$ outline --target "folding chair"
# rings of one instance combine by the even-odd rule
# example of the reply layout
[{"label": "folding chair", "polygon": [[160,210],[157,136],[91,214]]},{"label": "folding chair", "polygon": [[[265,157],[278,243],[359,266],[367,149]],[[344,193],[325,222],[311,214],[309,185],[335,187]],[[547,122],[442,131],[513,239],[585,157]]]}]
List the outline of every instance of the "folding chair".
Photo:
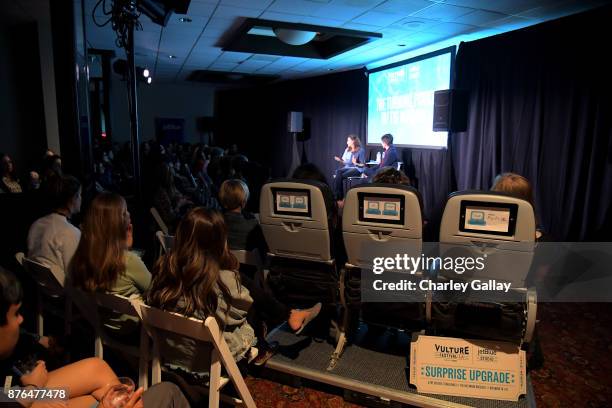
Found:
[{"label": "folding chair", "polygon": [[258,249],[254,249],[250,251],[244,250],[232,250],[230,251],[237,259],[240,264],[240,272],[243,273],[252,278],[265,280],[265,272],[263,268],[264,264],[262,260]]},{"label": "folding chair", "polygon": [[139,347],[128,345],[110,335],[103,322],[100,316],[99,309],[103,309],[109,311],[134,317],[140,320],[140,316],[133,300],[120,295],[103,293],[87,293],[78,289],[72,289],[72,296],[75,302],[81,311],[93,326],[95,333],[94,347],[95,349],[95,356],[101,359],[104,359],[104,346],[121,351],[129,356],[138,358],[139,364],[139,386],[147,390],[148,384],[149,339],[143,325],[140,323],[140,334]]},{"label": "folding chair", "polygon": [[[153,385],[161,381],[161,359],[170,360],[166,357],[182,352],[179,348],[173,348],[169,354],[168,350],[169,346],[165,340],[174,337],[195,341],[199,351],[205,342],[213,347],[210,352],[209,381],[209,407],[218,407],[221,397],[220,390],[231,380],[241,399],[231,399],[231,403],[243,405],[248,408],[256,406],[254,401],[224,339],[221,331],[214,317],[208,317],[204,321],[186,317],[180,314],[163,311],[140,303],[140,309],[142,320],[149,334],[153,339],[152,381]],[[229,378],[222,377],[221,372],[222,365],[225,369]],[[186,356],[190,362],[197,363],[195,356]],[[163,361],[168,364],[172,361]]]},{"label": "folding chair", "polygon": [[254,249],[250,251],[244,250],[231,250],[231,253],[236,257],[240,264],[248,265],[253,266],[260,268],[262,266],[262,262],[261,258],[257,249]]},{"label": "folding chair", "polygon": [[[53,273],[52,269],[42,264],[25,257],[24,253],[20,252],[14,255],[16,259],[33,279],[37,286],[37,303],[36,330],[38,335],[44,336],[44,311],[64,320],[64,335],[70,335],[72,318],[72,303],[63,286],[58,279],[56,274]],[[61,310],[53,304],[64,300],[64,308]],[[46,300],[52,300],[47,303]]]},{"label": "folding chair", "polygon": [[156,237],[158,241],[159,245],[159,256],[163,255],[170,251],[172,248],[174,244],[174,237],[173,235],[169,235],[160,230],[159,229],[156,233]]}]

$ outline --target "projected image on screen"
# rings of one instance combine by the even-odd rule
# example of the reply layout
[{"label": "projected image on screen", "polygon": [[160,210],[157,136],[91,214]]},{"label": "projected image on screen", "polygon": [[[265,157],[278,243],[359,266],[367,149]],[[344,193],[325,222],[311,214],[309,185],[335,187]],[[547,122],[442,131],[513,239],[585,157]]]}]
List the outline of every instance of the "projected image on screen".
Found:
[{"label": "projected image on screen", "polygon": [[507,233],[509,230],[511,212],[509,208],[477,207],[466,207],[465,212],[465,220],[464,229],[472,231],[485,231]]},{"label": "projected image on screen", "polygon": [[371,197],[365,196],[363,203],[363,212],[362,219],[369,221],[377,221],[381,220],[392,221],[399,221],[401,217],[401,202],[400,198],[386,198],[375,196]]},{"label": "projected image on screen", "polygon": [[309,214],[309,199],[307,191],[302,192],[296,191],[277,191],[275,199],[277,213],[304,214]]},{"label": "projected image on screen", "polygon": [[374,72],[369,73],[368,120],[368,133],[367,140],[368,144],[379,144],[382,134],[391,133],[394,137],[394,144],[402,146],[433,148],[445,148],[447,144],[447,132],[433,132],[434,91],[450,88],[451,61],[452,55],[450,51],[439,55]]}]

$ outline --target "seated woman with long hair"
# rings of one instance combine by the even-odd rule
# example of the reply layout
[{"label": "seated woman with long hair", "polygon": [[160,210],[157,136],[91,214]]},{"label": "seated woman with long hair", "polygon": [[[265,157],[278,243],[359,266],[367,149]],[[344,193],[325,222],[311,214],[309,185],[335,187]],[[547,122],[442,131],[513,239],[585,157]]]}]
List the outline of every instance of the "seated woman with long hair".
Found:
[{"label": "seated woman with long hair", "polygon": [[[189,212],[179,224],[172,251],[160,259],[154,268],[154,277],[146,299],[149,305],[201,319],[214,315],[224,332],[224,337],[235,359],[240,360],[257,341],[261,352],[255,361],[256,365],[263,364],[274,352],[275,345],[265,342],[266,330],[265,322],[271,321],[279,324],[286,320],[292,329],[301,332],[307,324],[317,316],[321,307],[320,303],[309,309],[304,310],[290,309],[278,301],[274,297],[266,288],[245,276],[241,278],[238,261],[230,251],[227,241],[227,231],[223,216],[215,210],[200,208],[195,208]],[[257,327],[257,335],[250,323]],[[241,279],[245,279],[244,286]]]},{"label": "seated woman with long hair", "polygon": [[17,178],[13,161],[11,157],[8,154],[0,153],[0,193],[22,193],[22,188],[18,178]]},{"label": "seated woman with long hair", "polygon": [[211,316],[215,317],[223,331],[224,338],[232,354],[237,361],[243,358],[256,341],[254,330],[247,321],[247,315],[253,302],[248,290],[241,285],[238,272],[239,263],[229,250],[227,243],[227,236],[223,216],[216,211],[202,208],[195,208],[184,217],[177,229],[173,250],[161,258],[154,267],[154,277],[146,297],[147,304],[162,309],[201,319]]},{"label": "seated woman with long hair", "polygon": [[360,176],[364,171],[365,155],[365,151],[361,146],[361,142],[358,136],[352,134],[347,136],[346,142],[347,146],[341,158],[337,156],[333,158],[344,166],[337,169],[334,176],[333,185],[333,192],[337,200],[341,200],[344,196],[343,187],[343,181],[349,177]]},{"label": "seated woman with long hair", "polygon": [[[72,282],[73,286],[88,292],[106,292],[132,298],[141,298],[143,294],[149,287],[151,280],[151,274],[139,256],[130,250],[133,243],[131,219],[124,198],[114,193],[102,193],[94,198],[81,226],[81,238],[72,262],[69,278]],[[111,325],[122,334],[133,331],[136,320],[127,316],[113,317]]]}]

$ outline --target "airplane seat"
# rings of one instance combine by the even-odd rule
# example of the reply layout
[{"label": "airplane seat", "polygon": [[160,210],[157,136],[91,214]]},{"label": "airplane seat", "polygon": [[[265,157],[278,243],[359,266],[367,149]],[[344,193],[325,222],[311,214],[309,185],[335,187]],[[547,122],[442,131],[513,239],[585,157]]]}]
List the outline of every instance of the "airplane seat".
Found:
[{"label": "airplane seat", "polygon": [[[465,293],[454,293],[455,299],[434,297],[431,307],[431,321],[433,330],[438,334],[454,335],[467,338],[478,338],[519,343],[529,342],[533,335],[537,310],[537,297],[534,289],[526,288],[526,280],[534,256],[536,223],[533,208],[529,202],[498,192],[464,191],[451,194],[445,207],[441,221],[439,255],[443,259],[449,257],[456,259],[480,258],[483,267],[464,271],[460,274],[455,270],[438,269],[436,278],[440,282],[456,281],[469,283],[469,288]],[[480,291],[484,284],[493,285],[510,284],[509,290]]]},{"label": "airplane seat", "polygon": [[333,198],[328,186],[320,182],[309,180],[282,179],[267,183],[262,187],[260,199],[260,223],[269,251],[269,278],[270,285],[279,299],[291,307],[309,307],[318,302],[335,307],[338,297],[338,275],[333,250],[332,234]]},{"label": "airplane seat", "polygon": [[[343,238],[348,259],[346,265],[344,294],[347,308],[353,312],[359,312],[363,321],[369,324],[395,327],[403,329],[418,330],[424,328],[425,320],[424,298],[418,298],[408,302],[405,297],[398,302],[388,301],[362,302],[362,270],[366,273],[371,273],[374,257],[394,257],[398,254],[416,257],[422,257],[422,207],[420,195],[413,187],[393,184],[371,183],[354,187],[348,191],[343,212]],[[420,280],[422,274],[408,275],[402,273],[401,278]],[[388,276],[393,272],[384,272]]]}]

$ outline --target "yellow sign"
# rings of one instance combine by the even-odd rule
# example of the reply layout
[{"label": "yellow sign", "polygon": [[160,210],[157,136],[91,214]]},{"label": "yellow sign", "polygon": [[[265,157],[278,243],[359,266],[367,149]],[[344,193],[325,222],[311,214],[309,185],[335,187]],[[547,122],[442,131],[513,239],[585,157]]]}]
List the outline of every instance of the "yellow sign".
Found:
[{"label": "yellow sign", "polygon": [[510,343],[427,336],[421,335],[411,343],[410,383],[416,386],[419,392],[490,399],[516,401],[521,395],[526,393],[526,361],[525,352],[515,345]]}]

